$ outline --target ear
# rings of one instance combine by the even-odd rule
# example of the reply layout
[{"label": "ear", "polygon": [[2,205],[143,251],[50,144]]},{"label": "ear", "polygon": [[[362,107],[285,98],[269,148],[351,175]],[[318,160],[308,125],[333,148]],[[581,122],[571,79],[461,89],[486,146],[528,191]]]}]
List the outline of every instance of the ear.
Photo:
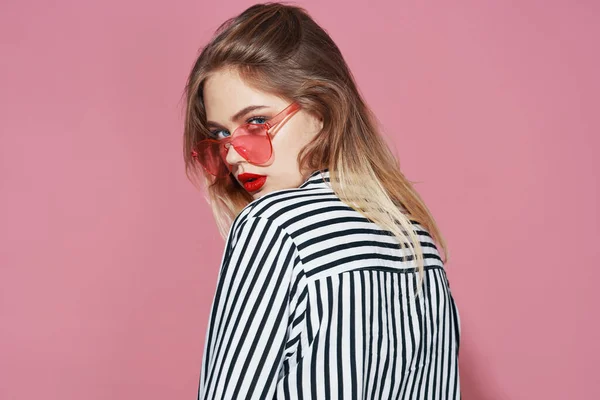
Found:
[{"label": "ear", "polygon": [[323,128],[324,124],[324,120],[323,117],[319,114],[315,112],[310,112],[309,114],[311,121],[311,122],[315,129],[315,134],[317,134],[321,132]]},{"label": "ear", "polygon": [[323,117],[319,114],[314,113],[313,115],[315,122],[315,124],[318,128],[318,132],[319,132],[323,129],[324,121]]}]

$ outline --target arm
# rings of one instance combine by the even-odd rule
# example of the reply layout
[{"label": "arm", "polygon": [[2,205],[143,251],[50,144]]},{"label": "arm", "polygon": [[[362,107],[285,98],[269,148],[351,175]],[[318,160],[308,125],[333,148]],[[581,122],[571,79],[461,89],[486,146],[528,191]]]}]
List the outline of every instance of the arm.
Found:
[{"label": "arm", "polygon": [[226,247],[219,275],[217,288],[213,302],[206,337],[198,399],[266,399],[274,397],[279,370],[283,362],[290,303],[290,282],[294,266],[300,263],[296,248],[290,236],[272,221],[265,218],[251,217],[242,222]]}]

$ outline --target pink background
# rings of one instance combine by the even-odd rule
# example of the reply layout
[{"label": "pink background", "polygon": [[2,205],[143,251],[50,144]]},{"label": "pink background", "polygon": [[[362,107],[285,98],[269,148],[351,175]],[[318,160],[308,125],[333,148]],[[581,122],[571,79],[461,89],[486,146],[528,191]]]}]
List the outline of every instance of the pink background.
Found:
[{"label": "pink background", "polygon": [[[223,245],[206,203],[184,176],[181,144],[183,83],[200,47],[222,20],[240,12],[253,2],[63,1],[59,2],[3,0],[0,10],[0,399],[195,399],[205,331]],[[365,97],[381,120],[409,179],[414,181],[436,217],[450,247],[449,275],[462,317],[461,367],[464,399],[600,399],[598,295],[600,221],[598,213],[599,177],[599,2],[588,1],[458,1],[454,2],[378,1],[367,3],[313,0],[301,2],[341,47]]]}]

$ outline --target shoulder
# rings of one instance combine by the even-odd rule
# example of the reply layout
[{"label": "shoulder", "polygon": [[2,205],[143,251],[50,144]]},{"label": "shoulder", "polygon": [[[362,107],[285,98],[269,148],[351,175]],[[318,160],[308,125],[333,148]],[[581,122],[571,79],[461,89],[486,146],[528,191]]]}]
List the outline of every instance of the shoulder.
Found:
[{"label": "shoulder", "polygon": [[243,209],[233,221],[230,233],[236,238],[240,230],[250,222],[255,222],[260,219],[274,228],[279,228],[296,241],[301,239],[302,231],[312,224],[328,219],[336,217],[343,213],[356,215],[356,211],[341,201],[332,189],[325,187],[302,187],[296,188],[277,190],[251,202]]}]

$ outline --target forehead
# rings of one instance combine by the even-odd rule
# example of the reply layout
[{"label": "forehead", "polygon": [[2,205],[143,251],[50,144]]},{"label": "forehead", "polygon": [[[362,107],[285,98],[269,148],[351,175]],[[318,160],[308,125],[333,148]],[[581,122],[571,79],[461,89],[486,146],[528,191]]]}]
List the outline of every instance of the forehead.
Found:
[{"label": "forehead", "polygon": [[279,103],[277,97],[250,86],[245,82],[235,70],[230,69],[216,71],[206,79],[203,89],[203,97],[207,120],[226,122],[232,116],[240,110],[251,105],[274,105]]}]

